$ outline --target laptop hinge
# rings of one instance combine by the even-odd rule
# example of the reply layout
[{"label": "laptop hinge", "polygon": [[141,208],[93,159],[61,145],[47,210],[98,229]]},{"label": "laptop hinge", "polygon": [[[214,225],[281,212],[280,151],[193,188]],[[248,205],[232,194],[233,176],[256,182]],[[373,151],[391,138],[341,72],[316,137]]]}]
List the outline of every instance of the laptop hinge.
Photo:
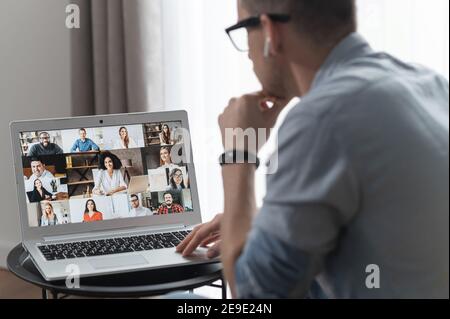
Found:
[{"label": "laptop hinge", "polygon": [[68,235],[46,236],[42,237],[44,242],[65,241],[92,240],[97,238],[112,237],[119,237],[133,235],[148,233],[172,231],[187,227],[183,224],[174,224],[172,225],[158,226],[142,227],[136,228],[116,229],[108,231],[104,231],[84,233],[72,234]]}]

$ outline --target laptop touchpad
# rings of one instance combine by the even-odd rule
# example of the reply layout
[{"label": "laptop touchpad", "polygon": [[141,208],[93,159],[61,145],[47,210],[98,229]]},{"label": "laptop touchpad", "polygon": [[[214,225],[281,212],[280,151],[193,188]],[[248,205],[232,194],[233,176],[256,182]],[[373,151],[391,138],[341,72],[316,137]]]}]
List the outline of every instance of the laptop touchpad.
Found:
[{"label": "laptop touchpad", "polygon": [[112,257],[94,258],[88,260],[89,264],[96,269],[117,268],[121,268],[127,266],[135,266],[144,265],[148,263],[144,257],[140,255],[130,255],[128,256],[116,256]]}]

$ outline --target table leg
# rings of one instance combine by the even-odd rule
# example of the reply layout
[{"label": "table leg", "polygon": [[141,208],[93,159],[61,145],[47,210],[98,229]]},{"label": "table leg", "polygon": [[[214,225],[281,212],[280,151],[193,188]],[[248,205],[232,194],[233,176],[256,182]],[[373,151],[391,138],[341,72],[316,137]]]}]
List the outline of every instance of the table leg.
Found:
[{"label": "table leg", "polygon": [[48,299],[47,294],[47,293],[46,289],[42,288],[42,299]]},{"label": "table leg", "polygon": [[52,297],[54,299],[58,299],[58,292],[54,290],[51,291]]},{"label": "table leg", "polygon": [[221,279],[222,285],[221,290],[222,288],[222,299],[227,299],[227,284],[223,276]]}]

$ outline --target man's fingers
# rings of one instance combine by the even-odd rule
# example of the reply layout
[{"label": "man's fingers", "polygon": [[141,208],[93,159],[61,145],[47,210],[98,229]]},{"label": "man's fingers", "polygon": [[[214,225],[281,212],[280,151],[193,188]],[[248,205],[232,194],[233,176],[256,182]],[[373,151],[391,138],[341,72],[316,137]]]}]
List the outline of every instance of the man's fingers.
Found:
[{"label": "man's fingers", "polygon": [[187,256],[191,254],[199,245],[211,232],[212,231],[211,226],[212,225],[204,225],[208,227],[203,227],[201,228],[195,233],[190,241],[183,251],[182,254],[183,256]]},{"label": "man's fingers", "polygon": [[220,249],[221,241],[218,241],[212,246],[208,249],[207,253],[207,257],[210,258],[214,258],[219,256],[220,254]]},{"label": "man's fingers", "polygon": [[279,110],[281,111],[286,106],[289,104],[289,100],[283,98],[271,97],[266,97],[261,100],[260,105],[261,109],[264,110]]},{"label": "man's fingers", "polygon": [[220,235],[218,234],[211,234],[208,238],[204,239],[200,244],[201,247],[205,247],[214,242],[220,239]]},{"label": "man's fingers", "polygon": [[222,214],[217,214],[213,220],[207,223],[195,227],[191,233],[187,235],[185,239],[176,247],[176,251],[183,254],[184,257],[192,253],[203,241],[207,239],[212,235],[219,234],[220,228],[220,220]]},{"label": "man's fingers", "polygon": [[200,226],[196,227],[195,227],[192,232],[188,234],[182,242],[176,247],[176,251],[178,252],[182,252],[191,240],[192,238],[196,233],[199,230]]},{"label": "man's fingers", "polygon": [[268,122],[270,122],[272,126],[275,125],[276,121],[281,113],[289,103],[291,101],[289,101],[285,99],[277,99],[279,98],[272,100],[263,103],[267,105],[265,107],[261,107],[261,110]]},{"label": "man's fingers", "polygon": [[220,239],[220,234],[211,234],[210,236],[202,241],[199,246],[201,247],[205,247],[210,244]]}]

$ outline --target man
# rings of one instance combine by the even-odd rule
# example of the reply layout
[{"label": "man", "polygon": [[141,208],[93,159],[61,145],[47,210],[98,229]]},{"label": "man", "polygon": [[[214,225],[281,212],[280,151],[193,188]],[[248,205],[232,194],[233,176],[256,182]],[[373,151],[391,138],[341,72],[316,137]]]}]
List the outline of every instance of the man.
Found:
[{"label": "man", "polygon": [[170,192],[166,192],[165,194],[164,192],[164,204],[161,205],[158,209],[157,215],[163,215],[177,213],[182,213],[184,212],[184,208],[180,205],[175,203],[173,203],[173,197],[171,193]]},{"label": "man", "polygon": [[52,155],[63,154],[63,150],[56,144],[50,142],[50,134],[46,132],[41,132],[39,135],[39,141],[41,141],[37,144],[34,144],[30,149],[27,155],[30,157],[42,156],[47,155]]},{"label": "man", "polygon": [[130,196],[130,200],[132,208],[130,212],[130,217],[141,217],[148,216],[152,215],[152,212],[147,208],[140,205],[139,198],[136,194],[134,194]]},{"label": "man", "polygon": [[[228,144],[225,135],[226,128],[271,129],[280,113],[292,96],[300,96],[302,101],[290,111],[279,131],[278,170],[267,178],[267,193],[262,207],[257,214],[254,190],[255,165],[250,163],[222,165],[225,203],[224,212],[208,223],[197,227],[176,249],[187,257],[199,244],[214,243],[207,254],[211,257],[221,254],[225,274],[234,297],[249,298],[273,297],[316,298],[449,298],[449,114],[448,81],[424,67],[408,65],[387,54],[375,52],[356,31],[355,0],[239,0],[238,7],[240,23],[229,30],[232,40],[234,31],[247,27],[250,59],[263,88],[261,92],[233,99],[219,119],[224,145]],[[243,148],[225,153],[230,158],[247,153],[244,157],[252,158],[259,149],[246,144]],[[216,239],[219,230],[223,245]]]},{"label": "man", "polygon": [[99,151],[100,149],[98,145],[90,139],[86,137],[87,135],[86,129],[82,128],[80,129],[79,130],[79,134],[80,138],[75,141],[71,149],[72,154],[73,153],[78,151],[81,152]]},{"label": "man", "polygon": [[34,182],[36,179],[40,179],[43,185],[46,190],[51,192],[52,190],[51,182],[54,181],[54,175],[46,169],[46,166],[42,159],[36,158],[31,158],[31,166],[32,174],[27,180],[25,176],[25,184],[26,192],[33,191],[34,187]]}]

